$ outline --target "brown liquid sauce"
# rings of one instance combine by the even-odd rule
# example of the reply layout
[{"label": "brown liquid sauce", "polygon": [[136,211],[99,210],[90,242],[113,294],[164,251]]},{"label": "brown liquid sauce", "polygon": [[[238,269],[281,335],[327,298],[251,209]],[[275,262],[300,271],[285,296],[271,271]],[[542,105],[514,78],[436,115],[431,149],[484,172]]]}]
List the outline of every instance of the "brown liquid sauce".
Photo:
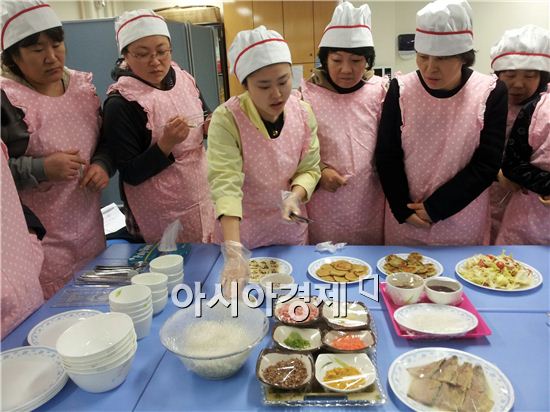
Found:
[{"label": "brown liquid sauce", "polygon": [[448,293],[455,292],[456,290],[452,288],[446,286],[438,285],[432,285],[434,286],[429,286],[429,288],[435,291],[439,292],[443,292]]}]

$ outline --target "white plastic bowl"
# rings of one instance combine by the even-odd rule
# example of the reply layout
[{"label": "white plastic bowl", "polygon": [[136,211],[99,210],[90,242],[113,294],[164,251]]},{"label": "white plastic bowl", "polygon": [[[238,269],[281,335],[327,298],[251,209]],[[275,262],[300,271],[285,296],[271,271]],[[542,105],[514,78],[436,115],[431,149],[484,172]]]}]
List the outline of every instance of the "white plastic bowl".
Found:
[{"label": "white plastic bowl", "polygon": [[161,291],[155,292],[152,293],[152,300],[153,302],[158,300],[168,295],[168,288],[166,288]]},{"label": "white plastic bowl", "polygon": [[131,280],[132,284],[140,284],[148,287],[151,289],[152,293],[166,289],[167,285],[168,277],[166,274],[160,273],[150,272],[135,275]]},{"label": "white plastic bowl", "polygon": [[138,320],[134,320],[134,326],[137,337],[138,340],[143,338],[149,335],[152,323],[152,320],[153,312],[151,309],[151,311],[147,316],[143,318]]},{"label": "white plastic bowl", "polygon": [[[202,317],[196,318],[194,305],[184,309],[179,310],[166,321],[160,331],[161,342],[168,350],[178,356],[187,369],[207,379],[224,379],[236,373],[246,361],[252,349],[263,339],[269,328],[269,322],[264,312],[258,308],[253,309],[241,303],[238,307],[238,317],[234,318],[231,314],[232,309],[219,304],[211,308],[204,304],[202,306]],[[215,324],[222,323],[246,331],[246,335],[241,334],[229,338],[233,340],[237,336],[242,340],[242,346],[237,349],[224,350],[217,346],[215,354],[210,355],[206,353],[213,353],[209,347],[202,347],[202,353],[197,353],[196,349],[190,349],[187,340],[191,335],[186,331],[198,329],[203,326],[208,326],[208,330],[213,330]],[[223,342],[228,343],[227,338]]]},{"label": "white plastic bowl", "polygon": [[111,309],[112,312],[116,312],[125,313],[131,317],[133,321],[134,320],[142,317],[151,311],[153,306],[152,307],[152,302],[148,302],[147,304],[135,310],[130,310],[132,311],[122,309],[122,310]]},{"label": "white plastic bowl", "polygon": [[114,347],[112,349],[109,353],[101,357],[86,358],[83,360],[75,361],[68,359],[62,358],[63,366],[77,370],[85,370],[101,366],[112,362],[112,361],[128,351],[136,342],[136,335],[134,330],[132,330],[130,335],[121,344]]},{"label": "white plastic bowl", "polygon": [[166,293],[164,296],[159,299],[155,301],[153,301],[153,315],[155,315],[161,312],[165,307],[167,303],[168,297]]},{"label": "white plastic bowl", "polygon": [[78,360],[83,358],[90,359],[94,356],[100,357],[107,354],[130,334],[134,327],[131,317],[123,313],[110,312],[97,315],[80,321],[69,328],[61,334],[57,341],[56,348],[61,357],[67,360]]},{"label": "white plastic bowl", "polygon": [[168,275],[171,274],[175,274],[183,271],[184,260],[182,256],[173,254],[168,254],[166,255],[160,256],[152,260],[149,265],[151,272],[163,273]]},{"label": "white plastic bowl", "polygon": [[135,284],[120,287],[112,291],[109,295],[109,304],[111,308],[123,309],[126,308],[131,310],[138,306],[147,302],[151,299],[151,289],[143,285]]},{"label": "white plastic bowl", "polygon": [[137,342],[135,341],[126,347],[125,347],[123,351],[104,362],[98,363],[89,364],[88,366],[84,367],[63,364],[65,370],[70,371],[77,373],[87,374],[101,372],[106,371],[120,365],[122,363],[130,357],[137,349]]}]

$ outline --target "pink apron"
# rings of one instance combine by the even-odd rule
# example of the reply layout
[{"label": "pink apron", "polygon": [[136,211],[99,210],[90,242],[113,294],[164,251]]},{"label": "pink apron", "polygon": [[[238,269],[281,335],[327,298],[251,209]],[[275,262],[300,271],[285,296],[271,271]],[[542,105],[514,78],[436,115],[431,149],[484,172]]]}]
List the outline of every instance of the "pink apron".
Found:
[{"label": "pink apron", "polygon": [[[241,109],[238,97],[233,97],[224,104],[232,113],[238,125],[242,147],[243,169],[244,177],[242,206],[243,216],[240,225],[241,242],[249,249],[270,245],[301,245],[307,243],[307,225],[302,223],[286,223],[281,216],[281,190],[290,190],[291,181],[302,159],[307,155],[311,141],[311,132],[308,125],[308,114],[296,96],[290,96],[285,106],[284,115],[284,126],[278,138],[269,140],[257,129]],[[216,243],[222,243],[221,223],[217,223],[215,235]],[[302,213],[307,216],[306,208],[302,205]]]},{"label": "pink apron", "polygon": [[[494,244],[501,224],[505,209],[509,202],[510,197],[505,197],[508,195],[508,191],[501,185],[497,182],[495,182],[489,187],[491,211],[491,244]],[[510,134],[513,125],[522,106],[520,105],[508,105],[508,111],[506,127],[506,142]]]},{"label": "pink apron", "polygon": [[[100,194],[79,187],[79,179],[69,181],[53,182],[48,181],[40,183],[37,187],[23,190],[19,193],[23,203],[37,215],[48,232],[42,242],[45,258],[40,278],[46,300],[70,280],[74,272],[88,260],[99,254],[105,247],[102,216],[100,210]],[[30,137],[26,155],[34,157],[45,157],[53,153],[78,149],[80,157],[89,163],[97,144],[100,125],[100,105],[90,73],[71,71],[69,87],[63,95],[58,97],[49,97],[11,80],[2,79],[2,87],[12,104],[25,112],[24,120],[27,124]]]},{"label": "pink apron", "polygon": [[4,338],[12,330],[43,303],[43,295],[39,280],[39,276],[44,256],[42,248],[36,236],[29,233],[22,210],[20,201],[7,163],[8,153],[4,144],[0,142],[2,149],[0,156],[1,194],[1,246],[0,271],[1,281],[0,286],[1,292],[1,328],[0,339]]},{"label": "pink apron", "polygon": [[[124,183],[124,191],[131,210],[146,242],[151,243],[159,241],[166,227],[178,218],[183,228],[178,237],[179,242],[207,243],[211,241],[215,218],[213,206],[208,189],[206,157],[203,141],[202,127],[191,129],[185,141],[175,146],[172,152],[176,162],[141,184],[134,186]],[[176,75],[176,85],[170,90],[158,90],[132,77],[121,77],[118,82],[109,87],[108,93],[117,90],[127,101],[135,101],[146,111],[148,120],[147,127],[152,131],[151,145],[157,143],[163,134],[165,124],[174,117],[180,115],[194,121],[201,116],[203,112],[198,90],[193,79],[189,74],[173,64]]]},{"label": "pink apron", "polygon": [[[550,208],[543,205],[538,199],[539,195],[530,191],[526,196],[520,192],[514,192],[506,209],[499,233],[497,237],[496,244],[502,245],[507,244],[535,244],[550,245]],[[529,132],[529,144],[532,148],[531,164],[550,173],[550,93],[546,92],[537,105],[532,117]]]},{"label": "pink apron", "polygon": [[[450,98],[440,99],[430,96],[422,86],[416,72],[399,77],[400,91],[400,104],[402,116],[402,141],[405,168],[412,202],[424,201],[437,189],[453,177],[468,164],[479,144],[479,138],[483,125],[486,100],[496,84],[496,77],[474,72],[461,90]],[[429,229],[417,228],[407,223],[399,224],[386,203],[385,236],[385,244],[420,245],[470,245],[489,244],[490,224],[489,194],[487,189],[466,207],[454,215],[433,225]]]},{"label": "pink apron", "polygon": [[373,160],[382,105],[385,94],[384,84],[388,81],[374,75],[361,89],[353,93],[341,95],[305,81],[301,84],[303,99],[312,105],[318,124],[318,133],[322,162],[335,170],[341,175],[348,178],[346,186],[340,187],[334,194],[318,187],[307,206],[308,216],[315,221],[309,225],[309,241],[313,244],[329,240],[351,244],[383,244],[384,214],[384,194],[374,167]]}]

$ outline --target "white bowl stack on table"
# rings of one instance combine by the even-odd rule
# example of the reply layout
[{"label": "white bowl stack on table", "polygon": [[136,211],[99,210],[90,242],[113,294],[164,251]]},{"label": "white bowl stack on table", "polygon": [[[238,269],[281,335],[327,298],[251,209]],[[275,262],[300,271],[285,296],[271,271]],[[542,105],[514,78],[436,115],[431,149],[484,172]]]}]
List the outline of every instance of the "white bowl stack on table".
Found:
[{"label": "white bowl stack on table", "polygon": [[127,314],[133,322],[137,339],[141,339],[149,334],[151,328],[153,312],[152,297],[151,289],[146,286],[138,284],[123,286],[112,291],[109,295],[109,303],[111,312],[118,312]]},{"label": "white bowl stack on table", "polygon": [[136,336],[132,320],[128,315],[121,313],[104,313],[79,321],[62,333],[56,344],[56,350],[61,358],[64,369],[72,380],[82,389],[89,392],[98,393],[108,391],[118,386],[126,379],[137,350]]},{"label": "white bowl stack on table", "polygon": [[167,255],[160,256],[152,260],[149,265],[151,272],[167,274],[168,279],[167,284],[168,292],[170,295],[172,290],[177,284],[183,283],[184,275],[184,260],[181,255],[171,254],[165,254]]},{"label": "white bowl stack on table", "polygon": [[149,272],[136,275],[132,278],[132,284],[137,284],[147,286],[151,291],[152,297],[153,315],[160,313],[166,305],[168,297],[168,292],[167,283],[168,279],[167,275],[160,273]]}]

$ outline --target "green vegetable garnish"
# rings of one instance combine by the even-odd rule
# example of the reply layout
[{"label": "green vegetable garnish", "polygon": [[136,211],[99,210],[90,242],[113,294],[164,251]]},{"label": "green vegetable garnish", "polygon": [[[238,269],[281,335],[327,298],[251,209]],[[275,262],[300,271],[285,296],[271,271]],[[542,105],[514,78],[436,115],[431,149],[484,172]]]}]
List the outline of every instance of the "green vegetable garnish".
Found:
[{"label": "green vegetable garnish", "polygon": [[284,341],[285,344],[289,347],[296,349],[302,349],[309,348],[310,344],[308,340],[304,339],[298,332],[294,331],[289,334],[289,335]]}]

